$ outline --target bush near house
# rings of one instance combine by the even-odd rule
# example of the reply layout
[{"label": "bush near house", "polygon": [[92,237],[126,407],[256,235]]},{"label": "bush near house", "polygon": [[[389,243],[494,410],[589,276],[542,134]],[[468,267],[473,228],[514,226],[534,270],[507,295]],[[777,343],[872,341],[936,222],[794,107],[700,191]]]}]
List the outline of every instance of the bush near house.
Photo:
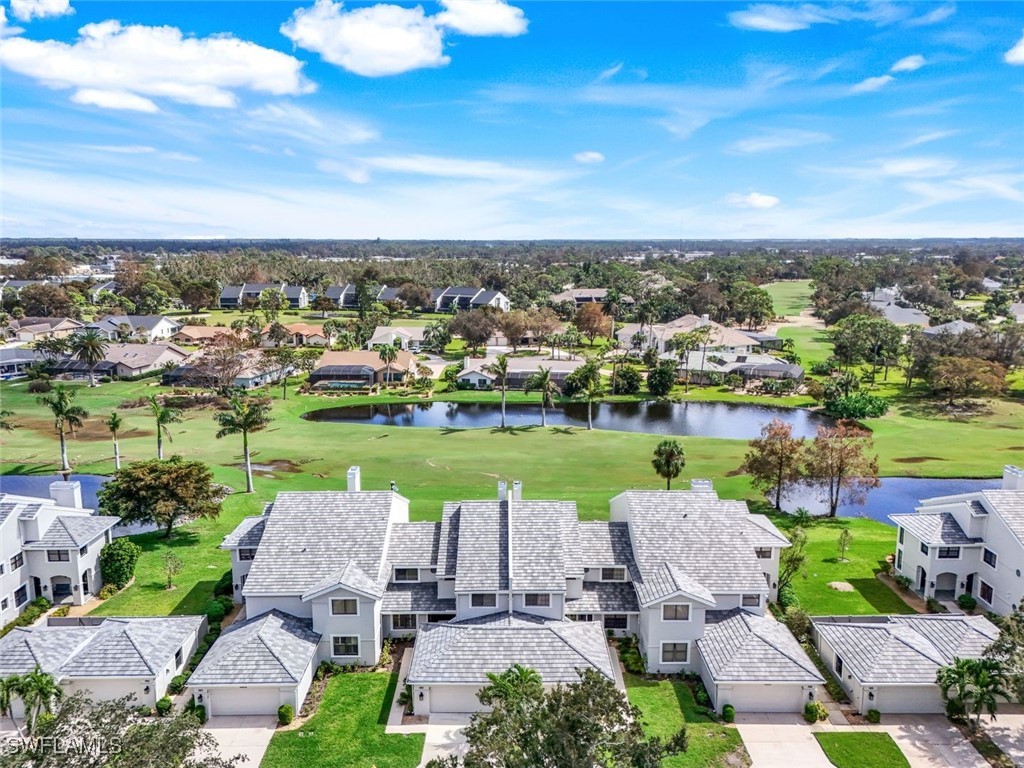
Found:
[{"label": "bush near house", "polygon": [[173,704],[168,696],[165,696],[156,702],[156,711],[159,717],[164,717],[171,713],[173,708]]},{"label": "bush near house", "polygon": [[818,701],[808,701],[805,706],[803,716],[808,723],[813,723],[826,720],[828,717],[828,711],[824,704]]},{"label": "bush near house", "polygon": [[99,563],[104,582],[108,585],[114,585],[118,590],[125,587],[135,575],[135,569],[138,559],[142,553],[142,548],[128,537],[121,537],[113,540],[102,548],[99,557]]},{"label": "bush near house", "polygon": [[0,637],[4,636],[18,627],[27,626],[33,623],[49,610],[52,604],[46,597],[41,597],[32,601],[24,611],[16,618],[4,626],[0,631]]},{"label": "bush near house", "polygon": [[294,717],[294,711],[292,706],[288,704],[284,704],[279,707],[278,712],[278,723],[283,726],[288,725],[291,723]]}]

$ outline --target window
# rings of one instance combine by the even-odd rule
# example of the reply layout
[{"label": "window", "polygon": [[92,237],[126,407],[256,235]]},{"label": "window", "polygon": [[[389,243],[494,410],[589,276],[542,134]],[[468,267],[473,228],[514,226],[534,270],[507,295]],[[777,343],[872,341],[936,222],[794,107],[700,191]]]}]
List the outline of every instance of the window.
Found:
[{"label": "window", "polygon": [[896,554],[896,566],[897,570],[902,570],[903,560],[903,550],[898,550]]},{"label": "window", "polygon": [[756,556],[760,559],[772,559],[772,549],[768,547],[756,547],[755,552]]},{"label": "window", "polygon": [[354,657],[359,656],[359,636],[332,636],[332,655],[336,657]]},{"label": "window", "polygon": [[69,561],[69,554],[68,550],[47,550],[47,558],[49,562],[65,562]]},{"label": "window", "polygon": [[571,621],[582,622],[591,622],[595,620],[592,614],[567,614],[567,619]]},{"label": "window", "polygon": [[550,606],[550,594],[544,593],[527,593],[525,596],[525,605],[529,607],[545,607]]},{"label": "window", "polygon": [[23,585],[15,591],[14,596],[15,606],[19,607],[28,601],[28,594],[27,585]]},{"label": "window", "polygon": [[392,628],[394,630],[415,630],[417,625],[415,614],[396,614],[391,616]]},{"label": "window", "polygon": [[419,571],[415,568],[395,568],[394,581],[397,582],[419,582]]},{"label": "window", "polygon": [[920,549],[921,553],[925,555],[929,555],[929,550],[928,545],[923,542],[920,545]]},{"label": "window", "polygon": [[742,596],[741,606],[746,607],[758,607],[761,603],[759,594],[746,594]]},{"label": "window", "polygon": [[86,556],[88,552],[88,546],[84,546],[79,549],[80,556]]},{"label": "window", "polygon": [[675,663],[686,663],[688,660],[688,651],[689,643],[663,643],[661,647],[661,659],[662,663],[670,664]]},{"label": "window", "polygon": [[689,621],[690,617],[690,604],[665,604],[662,610],[662,621]]},{"label": "window", "polygon": [[4,611],[8,609],[9,605],[9,601],[7,597],[4,597],[0,602],[0,611]]},{"label": "window", "polygon": [[256,553],[256,549],[251,548],[238,549],[238,557],[239,561],[250,561],[254,559]]},{"label": "window", "polygon": [[471,595],[471,603],[472,607],[496,607],[496,594],[492,593],[475,593]]},{"label": "window", "polygon": [[0,563],[0,575],[3,575],[5,572],[5,567],[3,563]]},{"label": "window", "polygon": [[843,659],[839,655],[835,655],[835,669],[837,677],[842,678],[844,665]]},{"label": "window", "polygon": [[10,559],[11,571],[15,571],[23,566],[24,560],[23,553],[19,552]]},{"label": "window", "polygon": [[601,569],[601,581],[625,581],[626,576],[624,568],[618,567],[607,567]]},{"label": "window", "polygon": [[940,547],[938,550],[938,559],[959,559],[960,555],[960,547]]},{"label": "window", "polygon": [[431,623],[445,623],[451,621],[455,618],[455,614],[428,614],[427,621]]},{"label": "window", "polygon": [[997,563],[997,554],[990,550],[984,547],[983,552],[983,561],[988,565],[995,568]]},{"label": "window", "polygon": [[901,526],[898,530],[898,543],[903,545],[904,541],[904,536],[905,530]]},{"label": "window", "polygon": [[623,630],[627,629],[628,621],[626,614],[606,614],[604,617],[604,628],[607,630]]},{"label": "window", "polygon": [[182,663],[183,657],[183,652],[180,647],[175,653],[175,667],[180,667]]},{"label": "window", "polygon": [[983,581],[980,582],[979,596],[983,601],[990,605],[992,604],[993,598],[993,590],[992,586]]},{"label": "window", "polygon": [[358,601],[355,599],[331,599],[331,615],[358,615]]}]

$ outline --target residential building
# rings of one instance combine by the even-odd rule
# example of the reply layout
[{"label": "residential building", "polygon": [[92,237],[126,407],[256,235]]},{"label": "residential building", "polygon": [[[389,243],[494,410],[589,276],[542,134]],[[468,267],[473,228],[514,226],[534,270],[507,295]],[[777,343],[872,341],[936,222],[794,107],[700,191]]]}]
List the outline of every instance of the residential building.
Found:
[{"label": "residential building", "polygon": [[96,284],[89,291],[90,300],[92,304],[97,304],[101,293],[105,291],[116,295],[118,292],[118,287],[115,281],[111,280],[107,280]]},{"label": "residential building", "polygon": [[309,380],[311,386],[320,389],[360,389],[388,383],[400,383],[415,372],[416,364],[414,356],[409,351],[399,350],[393,363],[385,363],[377,351],[365,351],[325,351],[315,369],[310,373]]},{"label": "residential building", "polygon": [[[336,302],[339,309],[353,311],[357,311],[359,307],[359,292],[357,284],[331,285],[323,292],[326,296]],[[368,297],[371,303],[379,303],[398,300],[398,288],[384,285],[368,286]]]},{"label": "residential building", "polygon": [[890,520],[897,526],[895,564],[895,572],[911,580],[911,588],[922,597],[951,601],[963,594],[974,596],[983,610],[1006,615],[1016,609],[1024,597],[1024,514],[1024,469],[1009,465],[1004,468],[1002,488],[923,500],[914,512],[889,515]]},{"label": "residential building", "polygon": [[758,351],[768,352],[775,351],[780,351],[784,349],[786,340],[773,334],[739,330],[739,332],[751,339],[757,345]]},{"label": "residential building", "polygon": [[367,343],[367,349],[373,349],[379,346],[390,345],[412,352],[418,352],[422,347],[425,336],[425,326],[378,326]]},{"label": "residential building", "polygon": [[898,287],[886,289],[879,289],[863,294],[863,297],[869,306],[879,312],[881,316],[900,326],[917,326],[926,329],[930,324],[930,318],[923,311],[907,306],[902,306]]},{"label": "residential building", "polygon": [[[551,295],[549,301],[553,304],[559,304],[572,301],[579,307],[589,303],[607,303],[608,288],[584,288],[566,287],[562,292]],[[627,295],[620,295],[619,302],[622,306],[630,306],[635,303],[634,299]]]},{"label": "residential building", "polygon": [[176,344],[197,345],[204,345],[224,336],[238,336],[239,334],[231,328],[223,326],[184,325],[169,339]]},{"label": "residential building", "polygon": [[431,291],[431,298],[435,311],[442,312],[462,311],[490,307],[502,312],[510,311],[511,304],[508,298],[499,291],[481,289],[476,287],[454,286],[448,286],[444,288],[436,288]]},{"label": "residential building", "polygon": [[171,318],[159,315],[141,316],[117,316],[111,315],[85,325],[82,331],[95,330],[109,340],[125,341],[135,339],[151,342],[169,339],[180,330],[181,324]]},{"label": "residential building", "polygon": [[1011,303],[1008,313],[1008,317],[1018,323],[1024,323],[1024,302],[1017,302],[1012,304]]},{"label": "residential building", "polygon": [[[561,359],[555,360],[542,357],[507,357],[507,363],[509,372],[504,385],[511,389],[524,389],[529,378],[543,368],[550,370],[552,379],[559,387],[564,386],[566,377],[587,363],[585,359]],[[499,384],[496,375],[488,369],[496,362],[496,356],[482,358],[465,358],[463,370],[458,374],[458,382],[464,388],[489,389]]]},{"label": "residential building", "polygon": [[[98,376],[109,376],[123,379],[141,376],[180,364],[189,357],[189,352],[171,343],[158,343],[148,344],[115,342],[108,344],[103,361],[95,366],[94,373]],[[66,358],[52,364],[51,369],[54,375],[67,376],[73,378],[87,378],[90,374],[90,365],[73,358]]]},{"label": "residential building", "polygon": [[981,328],[975,324],[958,319],[930,328],[926,328],[922,331],[922,335],[928,338],[936,338],[944,335],[959,336],[966,332],[977,333],[981,331]]},{"label": "residential building", "polygon": [[[342,664],[374,665],[385,638],[417,636],[408,675],[417,714],[475,711],[486,675],[519,663],[539,670],[545,686],[574,681],[580,668],[590,668],[614,680],[614,662],[605,639],[608,633],[635,635],[653,673],[700,673],[718,709],[730,703],[740,711],[797,711],[818,694],[823,678],[784,626],[765,618],[766,603],[777,591],[779,552],[790,544],[766,517],[749,513],[744,502],[721,500],[707,481],[695,481],[690,491],[625,492],[611,500],[610,522],[580,522],[573,502],[523,499],[521,483],[499,482],[496,499],[444,503],[440,522],[409,522],[408,500],[393,491],[362,491],[359,467],[351,467],[345,492],[282,492],[261,516],[245,518],[220,546],[231,552],[234,595],[254,623],[268,616],[276,639],[271,653],[296,660],[286,674],[275,663],[265,680],[258,666],[240,661],[220,665],[225,674],[215,678],[200,665],[190,686],[218,685],[204,690],[215,712],[241,714],[272,712],[280,702],[300,699],[309,673],[323,659]],[[242,686],[274,689],[259,701],[241,696]],[[221,659],[247,643],[242,636],[221,656],[219,639],[210,656]]]},{"label": "residential building", "polygon": [[40,317],[24,317],[19,319],[11,318],[3,331],[5,339],[15,341],[30,343],[49,338],[66,338],[85,326],[83,322],[70,318]]},{"label": "residential building", "polygon": [[0,348],[0,380],[7,380],[22,377],[33,366],[39,364],[45,364],[48,358],[42,351],[23,346],[13,347]]},{"label": "residential building", "polygon": [[982,290],[986,293],[992,293],[1003,288],[1003,283],[999,281],[986,277],[982,279]]},{"label": "residential building", "polygon": [[663,359],[677,362],[680,371],[690,370],[691,381],[698,384],[711,381],[714,374],[721,380],[730,375],[740,375],[745,383],[756,380],[772,379],[789,380],[798,384],[803,381],[805,372],[801,366],[786,361],[768,354],[750,353],[736,353],[703,350],[689,352],[685,360],[681,360],[671,351],[659,356]]},{"label": "residential building", "polygon": [[[232,388],[249,390],[277,383],[287,374],[292,375],[295,370],[293,366],[281,364],[255,350],[245,350],[236,356],[237,363],[225,361],[209,366],[204,365],[202,355],[186,364],[178,366],[164,373],[160,383],[165,386],[185,386],[215,388],[228,374],[232,375],[231,384]],[[222,370],[226,374],[221,377]]]},{"label": "residential building", "polygon": [[323,326],[302,322],[296,322],[282,325],[287,333],[287,337],[280,341],[273,340],[270,333],[272,326],[268,325],[262,329],[260,346],[264,348],[272,348],[281,346],[296,347],[306,346],[329,347],[332,341],[323,331]]},{"label": "residential building", "polygon": [[228,310],[239,309],[246,302],[258,302],[266,290],[276,290],[284,292],[287,287],[287,283],[245,283],[240,285],[228,285],[223,287],[219,301],[220,308]]},{"label": "residential building", "polygon": [[305,287],[287,284],[285,284],[283,291],[287,300],[289,308],[294,310],[301,309],[306,309],[309,305],[309,293]]},{"label": "residential building", "polygon": [[[94,700],[110,700],[132,695],[134,704],[152,707],[166,694],[168,685],[173,678],[184,671],[206,630],[206,616],[131,617],[100,617],[86,616],[77,618],[50,618],[47,624],[30,628],[18,627],[0,640],[0,678],[29,673],[37,668],[53,676],[66,696],[81,691]],[[17,697],[14,701],[13,717],[24,718],[23,704]]]},{"label": "residential building", "polygon": [[83,508],[80,482],[53,482],[50,486],[50,498],[39,498],[0,493],[0,627],[19,615],[30,601],[43,596],[55,603],[82,605],[94,594],[98,593],[103,583],[98,560],[102,546],[112,540],[112,528],[120,522],[118,517],[93,515],[93,510]]},{"label": "residential building", "polygon": [[17,280],[0,278],[0,306],[5,306],[9,303],[17,303],[9,300],[17,298],[23,288],[32,285],[38,285],[47,284],[51,281],[45,279],[25,280]]},{"label": "residential building", "polygon": [[758,342],[739,330],[732,329],[710,320],[708,316],[685,315],[667,323],[661,324],[647,324],[642,327],[636,323],[627,323],[616,331],[616,338],[624,349],[639,349],[656,348],[659,354],[671,351],[672,342],[676,335],[693,331],[702,327],[710,328],[709,340],[705,349],[740,354],[749,354],[758,346]]}]

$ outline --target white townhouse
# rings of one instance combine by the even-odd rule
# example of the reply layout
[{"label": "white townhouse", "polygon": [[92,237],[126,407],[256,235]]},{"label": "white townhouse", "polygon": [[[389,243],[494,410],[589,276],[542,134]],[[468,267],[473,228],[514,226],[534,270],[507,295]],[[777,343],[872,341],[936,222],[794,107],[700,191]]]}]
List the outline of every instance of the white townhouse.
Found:
[{"label": "white townhouse", "polygon": [[654,348],[661,354],[671,351],[672,342],[676,335],[693,331],[702,327],[709,328],[709,341],[704,347],[705,351],[718,351],[743,355],[754,353],[759,346],[759,342],[739,330],[727,327],[711,320],[707,314],[699,316],[688,314],[662,324],[649,324],[642,326],[636,323],[626,323],[616,331],[616,338],[624,349],[635,349],[640,341],[639,349]]},{"label": "white townhouse", "polygon": [[975,597],[981,609],[1003,615],[1009,614],[1019,606],[1024,598],[1024,469],[1006,465],[1001,488],[923,500],[914,512],[889,515],[897,530],[895,565],[896,572],[910,579],[912,589],[922,596],[951,601],[965,593]]},{"label": "white townhouse", "polygon": [[171,318],[159,315],[134,316],[130,315],[120,316],[110,315],[90,323],[75,332],[79,333],[91,330],[95,330],[110,341],[120,341],[126,339],[139,339],[149,343],[169,339],[181,329],[182,325]]},{"label": "white townhouse", "polygon": [[98,560],[103,545],[111,541],[112,529],[120,522],[118,517],[93,515],[93,510],[83,508],[80,482],[57,482],[50,484],[51,498],[47,499],[0,493],[0,627],[15,619],[31,600],[44,596],[54,603],[82,605],[101,589],[103,583]]},{"label": "white townhouse", "polygon": [[401,326],[377,326],[372,337],[367,341],[366,349],[371,350],[379,346],[391,345],[399,349],[418,353],[424,343],[426,326],[407,327]]},{"label": "white townhouse", "polygon": [[[612,499],[610,522],[580,522],[573,502],[523,499],[521,483],[498,483],[498,498],[444,503],[440,522],[408,522],[408,500],[393,491],[362,491],[358,466],[349,470],[347,492],[281,492],[261,516],[245,519],[221,544],[231,552],[235,600],[244,601],[247,620],[223,635],[194,673],[189,686],[205,695],[211,714],[272,713],[282,703],[301,704],[317,663],[375,665],[385,638],[416,637],[408,675],[417,714],[477,711],[476,692],[488,682],[486,675],[517,663],[536,668],[547,686],[576,680],[578,668],[592,668],[614,681],[616,672],[606,633],[636,635],[651,671],[700,673],[718,709],[730,703],[740,711],[799,711],[824,681],[793,636],[763,614],[777,587],[779,552],[790,544],[766,517],[750,514],[743,502],[720,500],[707,481],[695,481],[693,491],[629,491]],[[282,663],[261,664],[268,653]]]}]

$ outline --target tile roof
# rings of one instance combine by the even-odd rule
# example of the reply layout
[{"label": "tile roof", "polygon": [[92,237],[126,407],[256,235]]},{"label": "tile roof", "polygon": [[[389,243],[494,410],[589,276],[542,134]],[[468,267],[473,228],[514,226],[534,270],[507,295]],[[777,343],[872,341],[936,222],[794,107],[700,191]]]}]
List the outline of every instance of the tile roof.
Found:
[{"label": "tile roof", "polygon": [[219,548],[223,549],[234,548],[258,548],[263,535],[266,519],[266,515],[255,516],[245,517],[235,528],[232,532],[225,536]]},{"label": "tile roof", "polygon": [[413,522],[411,523],[397,523],[393,525],[389,541],[387,557],[391,564],[398,567],[431,567],[437,564],[441,524],[436,522]]},{"label": "tile roof", "polygon": [[567,598],[565,602],[565,613],[570,614],[603,613],[626,613],[639,611],[639,605],[634,587],[631,583],[591,582],[583,582],[582,598]]},{"label": "tile roof", "polygon": [[567,560],[575,558],[577,577],[582,577],[582,569],[577,558],[570,554],[570,540],[574,539],[572,549],[578,552],[578,537],[573,537],[571,531],[578,531],[578,519],[574,502],[540,501],[528,501],[518,500],[512,502],[511,548],[512,578],[512,589],[517,590],[560,592],[566,590]]},{"label": "tile roof", "polygon": [[777,621],[736,608],[729,611],[707,611],[705,615],[705,627],[703,636],[697,640],[698,649],[715,682],[766,682],[773,681],[823,683],[824,679],[799,643],[785,626]]},{"label": "tile roof", "polygon": [[435,613],[456,612],[456,599],[443,599],[438,597],[437,582],[425,582],[423,583],[389,584],[384,594],[381,607],[384,613]]},{"label": "tile roof", "polygon": [[898,526],[905,528],[909,533],[928,545],[949,546],[967,545],[981,542],[982,539],[968,537],[951,513],[945,512],[939,513],[918,512],[890,515],[889,518]]},{"label": "tile roof", "polygon": [[984,499],[992,510],[1002,518],[1007,526],[1021,542],[1024,542],[1024,491],[1002,490],[986,490],[981,492]]},{"label": "tile roof", "polygon": [[41,538],[24,544],[24,549],[80,549],[104,534],[108,530],[120,523],[120,518],[116,516],[102,516],[85,514],[75,515],[57,515]]},{"label": "tile roof", "polygon": [[505,502],[491,501],[463,501],[460,505],[460,512],[457,533],[457,568],[455,574],[455,592],[508,590],[508,541],[507,506]]},{"label": "tile roof", "polygon": [[466,621],[426,625],[419,630],[407,679],[411,685],[442,683],[487,684],[487,672],[501,673],[517,662],[535,669],[547,684],[575,682],[578,678],[577,668],[594,668],[610,679],[614,679],[614,672],[603,629],[597,623],[571,622],[544,619],[524,614],[497,613]]},{"label": "tile roof", "polygon": [[192,687],[240,684],[297,684],[314,658],[321,635],[313,631],[311,622],[273,610],[256,618],[233,624],[223,632],[189,678],[188,685]]},{"label": "tile roof", "polygon": [[952,663],[953,658],[980,658],[998,634],[998,629],[983,616],[943,615],[902,616],[842,617],[825,617],[813,619],[815,629],[842,656],[845,666],[863,683],[903,683],[934,684],[938,668]]},{"label": "tile roof", "polygon": [[579,523],[579,529],[582,559],[586,567],[594,567],[620,565],[635,570],[635,564],[630,540],[628,523],[622,522],[584,521]]}]

